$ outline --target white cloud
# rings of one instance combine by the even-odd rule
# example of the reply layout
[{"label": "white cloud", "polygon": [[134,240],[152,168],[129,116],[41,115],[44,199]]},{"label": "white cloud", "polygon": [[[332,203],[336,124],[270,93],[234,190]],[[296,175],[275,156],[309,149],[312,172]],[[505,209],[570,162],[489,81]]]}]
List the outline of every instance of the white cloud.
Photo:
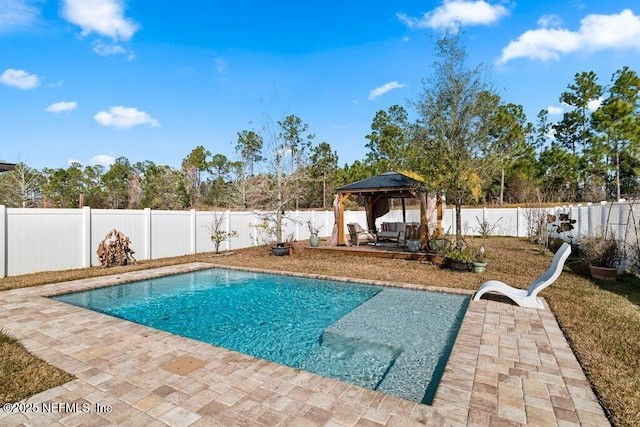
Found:
[{"label": "white cloud", "polygon": [[140,111],[135,108],[129,108],[121,106],[115,106],[110,108],[108,112],[104,111],[97,113],[94,118],[97,122],[104,126],[111,126],[123,129],[134,127],[133,126],[146,124],[152,127],[156,127],[160,126],[159,122],[148,113],[146,112]]},{"label": "white cloud", "polygon": [[602,103],[604,98],[600,97],[597,99],[592,100],[587,103],[587,109],[592,112],[598,109]]},{"label": "white cloud", "polygon": [[107,44],[98,39],[93,42],[93,46],[92,50],[96,53],[102,56],[117,55],[127,55],[127,60],[132,60],[136,57],[133,51],[125,48],[124,46],[117,44]]},{"label": "white cloud", "polygon": [[40,14],[39,8],[34,5],[35,1],[31,0],[0,0],[0,31],[10,30],[13,28],[28,27],[36,23]]},{"label": "white cloud", "polygon": [[0,77],[0,82],[6,85],[14,87],[25,90],[32,89],[38,87],[40,82],[38,76],[34,74],[30,74],[23,70],[7,69]]},{"label": "white cloud", "polygon": [[92,50],[102,56],[105,56],[117,54],[125,54],[126,50],[123,46],[116,44],[106,44],[99,40],[94,40]]},{"label": "white cloud", "polygon": [[124,16],[124,11],[123,0],[63,0],[62,14],[65,19],[81,28],[83,36],[93,33],[116,40],[129,40],[139,28],[138,24],[131,19]]},{"label": "white cloud", "polygon": [[436,8],[433,11],[425,13],[422,18],[418,18],[410,17],[402,13],[397,13],[396,16],[410,28],[422,28],[445,29],[457,30],[460,26],[483,25],[488,25],[496,22],[501,18],[509,14],[507,8],[501,4],[491,4],[483,0],[467,1],[469,0],[444,0],[443,5]]},{"label": "white cloud", "polygon": [[558,115],[562,114],[563,110],[562,108],[553,106],[550,106],[547,108],[548,114],[553,115]]},{"label": "white cloud", "polygon": [[374,89],[370,93],[368,97],[370,101],[392,90],[407,86],[396,81],[392,81]]},{"label": "white cloud", "polygon": [[100,165],[106,167],[112,165],[115,161],[115,157],[108,155],[104,154],[101,154],[94,156],[90,161],[91,164],[96,165]]},{"label": "white cloud", "polygon": [[[616,50],[640,50],[640,16],[636,16],[631,10],[627,9],[618,14],[606,15],[589,15],[582,19],[578,32],[560,28],[548,28],[544,27],[527,31],[503,49],[497,63],[502,64],[517,58],[527,58],[545,61],[550,60],[558,60],[561,54],[566,54],[581,51],[590,53],[609,49]],[[539,24],[546,25],[550,22],[543,20]]]},{"label": "white cloud", "polygon": [[51,105],[47,107],[45,111],[49,112],[58,113],[63,112],[72,111],[77,109],[77,102],[73,102],[61,101],[63,102],[58,102]]},{"label": "white cloud", "polygon": [[557,15],[552,14],[548,15],[544,15],[538,19],[538,25],[542,28],[555,28],[560,27],[562,23],[562,18]]}]

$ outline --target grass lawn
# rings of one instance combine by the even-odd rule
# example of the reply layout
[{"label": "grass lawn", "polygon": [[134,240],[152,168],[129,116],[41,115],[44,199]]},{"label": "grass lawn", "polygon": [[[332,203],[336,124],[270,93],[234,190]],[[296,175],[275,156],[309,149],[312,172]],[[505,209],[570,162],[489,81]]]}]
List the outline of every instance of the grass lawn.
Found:
[{"label": "grass lawn", "polygon": [[[557,282],[542,292],[559,322],[562,329],[613,424],[631,426],[640,425],[640,278],[627,275],[620,277],[616,283],[597,282],[589,278],[586,266],[578,259],[570,258]],[[552,254],[518,238],[490,238],[485,241],[489,264],[485,274],[451,272],[427,263],[391,259],[371,258],[305,251],[301,243],[293,256],[275,257],[264,247],[244,249],[228,256],[216,256],[203,254],[151,261],[142,261],[130,266],[107,269],[99,268],[33,274],[0,279],[0,290],[31,286],[195,261],[212,262],[218,264],[261,268],[279,271],[293,271],[337,276],[442,286],[455,288],[476,289],[484,280],[497,279],[519,287],[524,287],[550,266]],[[9,383],[0,382],[0,403],[19,400],[44,389],[69,381],[70,376],[52,367],[33,369],[33,363],[40,362],[27,354],[17,342],[0,333],[0,372],[3,378],[10,376],[16,379]]]}]

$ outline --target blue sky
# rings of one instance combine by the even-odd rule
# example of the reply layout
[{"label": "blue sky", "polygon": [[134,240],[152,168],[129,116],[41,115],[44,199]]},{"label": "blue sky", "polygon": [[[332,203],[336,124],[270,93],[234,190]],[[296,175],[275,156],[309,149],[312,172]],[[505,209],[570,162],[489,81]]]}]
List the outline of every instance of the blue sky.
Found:
[{"label": "blue sky", "polygon": [[578,72],[594,70],[603,86],[609,83],[612,73],[626,65],[640,74],[640,5],[637,0],[522,0],[518,2],[486,0],[396,1],[206,1],[184,0],[177,2],[142,0],[0,0],[0,160],[26,163],[33,168],[65,167],[73,160],[85,165],[106,164],[123,155],[133,162],[147,160],[179,168],[182,160],[198,145],[235,159],[233,148],[239,130],[260,130],[265,123],[292,114],[299,116],[316,136],[316,143],[327,141],[338,152],[340,166],[366,157],[365,139],[376,111],[398,104],[407,107],[422,91],[422,80],[430,76],[434,42],[445,31],[463,28],[470,66],[481,63],[491,66],[491,78],[504,101],[523,105],[530,121],[535,122],[538,111],[549,108],[551,120],[559,120],[563,107],[557,99]]}]

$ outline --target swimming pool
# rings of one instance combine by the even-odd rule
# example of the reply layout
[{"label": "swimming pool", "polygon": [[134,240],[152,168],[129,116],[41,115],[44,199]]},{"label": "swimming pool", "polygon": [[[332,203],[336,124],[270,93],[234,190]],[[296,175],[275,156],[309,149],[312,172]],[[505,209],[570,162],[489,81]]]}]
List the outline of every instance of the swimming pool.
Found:
[{"label": "swimming pool", "polygon": [[376,390],[417,402],[431,403],[469,301],[469,296],[394,288],[216,268],[56,296],[52,298],[186,337]]}]

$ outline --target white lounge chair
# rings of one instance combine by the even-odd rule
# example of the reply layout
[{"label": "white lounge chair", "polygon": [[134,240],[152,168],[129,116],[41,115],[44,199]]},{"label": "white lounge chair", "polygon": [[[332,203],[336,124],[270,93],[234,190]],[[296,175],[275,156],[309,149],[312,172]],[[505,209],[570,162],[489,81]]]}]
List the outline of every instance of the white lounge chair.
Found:
[{"label": "white lounge chair", "polygon": [[571,247],[568,243],[564,243],[556,253],[554,257],[550,268],[542,275],[533,281],[527,290],[514,288],[498,280],[491,280],[483,283],[475,294],[472,300],[477,301],[486,293],[491,292],[504,295],[515,302],[518,306],[532,308],[545,309],[541,299],[537,297],[537,294],[555,281],[561,273],[565,262],[571,252]]}]

